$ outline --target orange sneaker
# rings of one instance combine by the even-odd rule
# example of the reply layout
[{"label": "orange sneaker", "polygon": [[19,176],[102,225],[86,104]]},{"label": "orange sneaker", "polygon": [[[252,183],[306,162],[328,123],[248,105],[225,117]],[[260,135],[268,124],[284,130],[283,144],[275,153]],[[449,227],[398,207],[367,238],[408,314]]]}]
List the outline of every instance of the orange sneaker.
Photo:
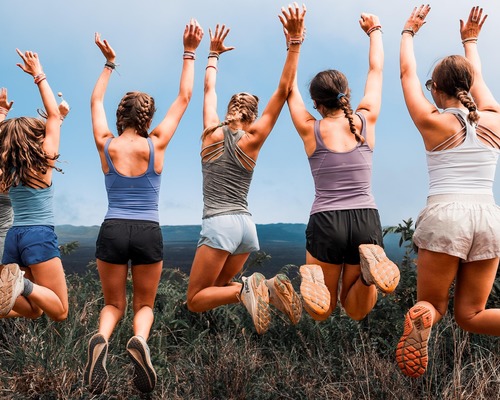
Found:
[{"label": "orange sneaker", "polygon": [[396,264],[391,261],[386,255],[382,247],[374,244],[363,244],[359,246],[361,272],[363,280],[368,284],[374,284],[378,289],[384,293],[392,293],[396,288],[400,279],[400,271]]},{"label": "orange sneaker", "polygon": [[431,311],[427,307],[420,305],[414,305],[407,313],[405,317],[404,332],[397,346],[396,355],[396,360],[401,371],[406,375],[416,378],[424,374],[426,370],[428,362],[428,340],[432,325],[432,316]]},{"label": "orange sneaker", "polygon": [[271,279],[265,281],[269,291],[269,303],[276,307],[282,312],[288,316],[292,324],[297,324],[300,320],[302,312],[302,302],[299,296],[294,289],[290,280],[285,274],[278,274]]},{"label": "orange sneaker", "polygon": [[302,265],[299,270],[302,279],[300,287],[300,292],[302,296],[305,310],[312,316],[320,316],[324,315],[329,311],[330,305],[330,293],[324,282],[324,277],[322,268],[319,265],[312,264],[308,265]]}]

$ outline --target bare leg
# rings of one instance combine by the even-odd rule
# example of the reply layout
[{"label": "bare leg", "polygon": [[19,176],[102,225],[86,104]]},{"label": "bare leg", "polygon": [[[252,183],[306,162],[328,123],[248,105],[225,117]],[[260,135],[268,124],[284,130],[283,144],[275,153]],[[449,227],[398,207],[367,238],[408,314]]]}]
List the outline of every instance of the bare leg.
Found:
[{"label": "bare leg", "polygon": [[455,317],[457,322],[463,329],[474,333],[500,336],[500,309],[485,309],[487,301],[491,291],[498,267],[499,259],[495,259],[483,260],[461,264],[458,271],[455,289]]},{"label": "bare leg", "polygon": [[187,294],[187,300],[188,308],[194,312],[201,312],[209,310],[222,305],[235,303],[239,302],[238,295],[241,289],[241,284],[229,284],[234,277],[242,268],[250,253],[231,255],[226,251],[212,248],[203,244],[197,249],[191,270]]},{"label": "bare leg", "polygon": [[318,315],[311,315],[314,319],[318,321],[322,321],[328,318],[336,307],[337,303],[338,293],[338,287],[341,274],[342,270],[342,265],[325,263],[318,260],[306,251],[306,264],[313,264],[320,265],[323,271],[325,283],[330,293],[330,307],[327,313],[320,316]]},{"label": "bare leg", "polygon": [[163,262],[161,261],[153,264],[143,265],[136,265],[132,267],[133,291],[133,306],[134,314],[133,325],[134,335],[138,335],[147,340],[149,336],[150,330],[154,320],[153,310],[154,302],[157,292],[158,285],[160,280]]},{"label": "bare leg", "polygon": [[345,264],[343,269],[340,299],[343,306],[347,314],[354,320],[362,320],[372,310],[376,303],[377,299],[377,290],[375,285],[368,286],[363,283],[360,277],[361,272],[359,264],[355,265]]},{"label": "bare leg", "polygon": [[114,329],[125,313],[126,307],[126,284],[128,269],[128,265],[123,265],[111,264],[97,259],[97,265],[101,282],[105,305],[101,311],[100,316],[98,332],[108,341]]}]

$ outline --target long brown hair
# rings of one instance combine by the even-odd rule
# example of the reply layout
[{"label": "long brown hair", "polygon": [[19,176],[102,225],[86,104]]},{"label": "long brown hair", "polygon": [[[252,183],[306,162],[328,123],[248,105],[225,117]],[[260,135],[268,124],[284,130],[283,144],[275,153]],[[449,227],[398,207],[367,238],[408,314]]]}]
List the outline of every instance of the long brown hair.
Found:
[{"label": "long brown hair", "polygon": [[125,129],[131,127],[137,130],[138,134],[143,137],[148,137],[148,131],[155,112],[156,112],[154,99],[148,94],[141,92],[128,92],[121,100],[117,109],[116,114],[117,119],[116,123],[118,134],[121,135]]},{"label": "long brown hair", "polygon": [[50,167],[60,171],[62,170],[50,164],[50,161],[56,160],[60,155],[48,156],[43,149],[43,142],[45,138],[45,122],[39,119],[27,117],[20,117],[6,120],[0,123],[0,191],[8,191],[12,186],[16,186],[20,184],[31,187],[45,187],[46,185],[41,178],[36,175],[45,175]]},{"label": "long brown hair", "polygon": [[316,107],[322,106],[329,110],[333,110],[342,109],[349,123],[350,130],[355,136],[357,141],[364,143],[365,139],[357,132],[353,117],[353,111],[350,102],[350,91],[346,76],[341,72],[337,70],[325,70],[317,74],[311,81],[309,85],[310,98],[316,103]]},{"label": "long brown hair", "polygon": [[479,116],[475,102],[469,94],[471,88],[473,84],[474,74],[473,66],[465,57],[458,55],[452,55],[442,59],[435,67],[432,74],[432,79],[436,86],[436,89],[441,91],[450,96],[457,98],[469,111],[468,118],[469,122],[475,125],[479,121]]},{"label": "long brown hair", "polygon": [[212,133],[218,128],[234,121],[239,121],[249,123],[254,122],[258,115],[258,97],[249,93],[241,92],[233,95],[229,101],[225,119],[217,125],[212,126],[205,129],[202,134],[202,140]]}]

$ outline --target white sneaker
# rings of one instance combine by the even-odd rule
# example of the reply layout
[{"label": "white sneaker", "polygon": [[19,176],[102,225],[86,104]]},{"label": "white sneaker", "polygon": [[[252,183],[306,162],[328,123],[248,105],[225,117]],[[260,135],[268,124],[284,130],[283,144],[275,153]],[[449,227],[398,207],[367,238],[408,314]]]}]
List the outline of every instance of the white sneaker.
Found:
[{"label": "white sneaker", "polygon": [[17,298],[22,292],[24,289],[24,280],[23,282],[24,271],[21,271],[17,264],[7,264],[5,265],[0,265],[0,316],[4,317],[11,311]]},{"label": "white sneaker", "polygon": [[140,336],[133,336],[128,342],[126,348],[130,358],[134,365],[134,375],[133,382],[136,388],[143,393],[148,393],[153,391],[157,382],[157,376],[150,358],[150,350],[144,338]]},{"label": "white sneaker", "polygon": [[268,330],[270,323],[269,296],[269,292],[265,282],[265,279],[263,275],[259,273],[255,273],[248,277],[242,277],[243,285],[240,297],[241,301],[247,309],[251,316],[255,327],[258,334],[263,334]]},{"label": "white sneaker", "polygon": [[363,244],[359,246],[360,260],[360,264],[362,277],[366,284],[374,284],[378,289],[384,293],[392,293],[396,288],[400,279],[400,273],[399,269],[386,255],[382,247],[374,244]]}]

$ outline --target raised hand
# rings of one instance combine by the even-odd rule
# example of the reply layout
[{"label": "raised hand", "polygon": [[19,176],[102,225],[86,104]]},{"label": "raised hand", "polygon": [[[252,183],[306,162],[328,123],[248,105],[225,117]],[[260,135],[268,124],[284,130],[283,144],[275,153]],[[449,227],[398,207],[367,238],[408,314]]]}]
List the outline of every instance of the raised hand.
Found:
[{"label": "raised hand", "polygon": [[467,21],[465,22],[460,18],[460,32],[462,40],[471,39],[477,39],[479,35],[483,25],[486,20],[488,15],[483,15],[483,9],[475,5],[471,10]]},{"label": "raised hand", "polygon": [[18,66],[25,72],[33,76],[34,77],[43,74],[43,69],[37,54],[31,51],[27,51],[23,54],[18,48],[16,51],[22,59],[24,64],[19,64],[21,63],[15,64]]},{"label": "raised hand", "polygon": [[1,88],[0,91],[0,114],[1,112],[3,115],[2,109],[3,109],[5,113],[4,115],[7,115],[13,105],[14,101],[9,102],[7,96],[7,89],[5,88]]},{"label": "raised hand", "polygon": [[95,42],[108,62],[114,63],[116,58],[116,56],[115,52],[111,46],[109,44],[107,40],[101,40],[101,36],[97,31],[95,34]]},{"label": "raised hand", "polygon": [[360,17],[359,23],[364,32],[368,34],[368,33],[372,28],[376,27],[380,28],[380,22],[378,16],[374,15],[375,14],[362,13]]},{"label": "raised hand", "polygon": [[209,28],[210,42],[210,52],[221,54],[225,52],[230,51],[234,49],[234,47],[229,47],[224,45],[224,41],[230,31],[231,30],[224,25],[220,26],[217,23],[214,35]]},{"label": "raised hand", "polygon": [[408,30],[413,32],[415,35],[421,27],[426,23],[425,19],[431,8],[429,5],[422,5],[418,7],[415,7],[407,21],[404,26],[404,30]]},{"label": "raised hand", "polygon": [[290,39],[294,39],[303,41],[305,37],[305,33],[304,18],[307,10],[304,4],[301,11],[296,2],[288,6],[288,12],[283,6],[281,9],[281,13],[278,17],[283,26],[283,30],[288,44],[290,41]]},{"label": "raised hand", "polygon": [[183,39],[184,51],[195,51],[199,45],[203,37],[204,33],[202,28],[199,24],[196,19],[191,19],[189,24],[185,28]]}]

